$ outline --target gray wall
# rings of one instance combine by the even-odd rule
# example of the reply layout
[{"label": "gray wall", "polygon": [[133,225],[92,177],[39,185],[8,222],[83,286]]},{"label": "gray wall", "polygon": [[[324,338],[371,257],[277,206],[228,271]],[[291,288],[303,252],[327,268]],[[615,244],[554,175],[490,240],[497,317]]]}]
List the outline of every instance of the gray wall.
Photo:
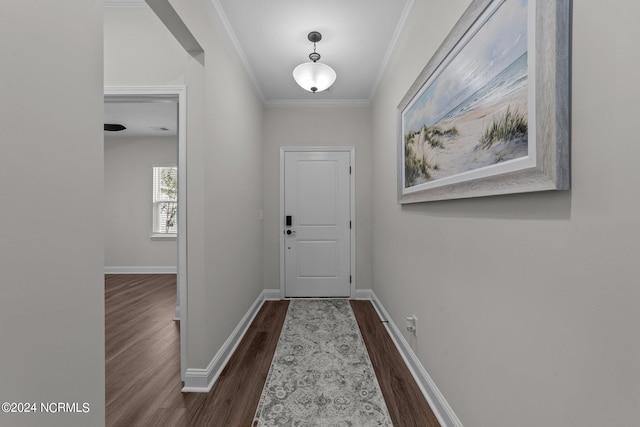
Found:
[{"label": "gray wall", "polygon": [[103,217],[102,64],[102,3],[79,0],[62,0],[54,2],[26,2],[19,0],[7,0],[0,3],[0,49],[3,59],[0,71],[0,126],[3,135],[0,144],[0,222],[3,226],[0,242],[0,402],[88,402],[90,411],[86,414],[0,414],[0,424],[9,426],[104,426],[104,352]]},{"label": "gray wall", "polygon": [[[190,83],[189,97],[198,92],[202,115],[191,135],[198,132],[202,139],[190,138],[187,159],[189,171],[188,181],[189,219],[189,367],[205,368],[225,342],[246,312],[262,291],[262,224],[259,217],[263,199],[260,183],[262,178],[263,106],[223,27],[207,3],[173,2],[179,14],[205,51],[203,60],[204,68],[200,87]],[[203,277],[202,284],[193,281],[194,277]]]},{"label": "gray wall", "polygon": [[428,203],[402,207],[396,204],[396,106],[443,39],[470,2],[466,0],[419,2],[373,104],[373,266],[374,290],[397,324],[403,326],[405,315],[416,314],[419,320],[418,338],[411,341],[421,361],[466,427],[491,427],[640,425],[640,369],[638,258],[640,251],[640,229],[636,223],[640,206],[637,175],[640,147],[634,126],[639,113],[637,74],[640,61],[636,42],[640,36],[635,20],[640,14],[640,4],[630,0],[617,1],[615,8],[603,1],[574,1],[573,50],[572,191]]},{"label": "gray wall", "polygon": [[187,54],[149,8],[108,8],[105,20],[105,85],[154,85],[187,84],[187,173],[188,329],[187,367],[205,369],[262,290],[262,229],[258,214],[262,206],[262,188],[257,184],[262,178],[262,104],[214,13],[205,2],[172,2],[177,12],[203,48],[205,54],[195,58]]},{"label": "gray wall", "polygon": [[187,53],[150,8],[144,7],[104,7],[104,79],[105,85],[158,85],[185,84],[185,68],[190,59]]},{"label": "gray wall", "polygon": [[157,166],[176,166],[178,145],[176,137],[149,137],[127,138],[105,136],[104,183],[105,205],[104,209],[105,229],[105,268],[107,272],[120,267],[167,267],[175,269],[177,262],[177,240],[151,240],[152,228],[152,167]]},{"label": "gray wall", "polygon": [[266,109],[264,132],[264,172],[262,189],[264,193],[264,243],[263,248],[264,288],[269,289],[280,289],[280,247],[280,212],[279,208],[280,146],[355,146],[356,200],[356,214],[354,218],[356,231],[356,288],[371,288],[371,247],[372,243],[371,234],[371,124],[369,108],[357,107],[271,107]]}]

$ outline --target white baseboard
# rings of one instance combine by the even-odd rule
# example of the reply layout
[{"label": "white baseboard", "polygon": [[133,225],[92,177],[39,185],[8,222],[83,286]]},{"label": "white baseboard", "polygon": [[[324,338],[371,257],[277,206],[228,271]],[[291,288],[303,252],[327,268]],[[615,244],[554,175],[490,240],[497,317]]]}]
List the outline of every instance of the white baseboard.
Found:
[{"label": "white baseboard", "polygon": [[[371,301],[379,316],[385,323],[389,334],[434,413],[443,427],[464,427],[461,423],[434,382],[429,375],[375,294],[371,289],[356,289],[355,299]],[[280,289],[266,289],[260,294],[221,348],[208,365],[206,369],[196,369],[190,368],[186,370],[183,392],[209,392],[243,337],[265,300],[281,300]]]},{"label": "white baseboard", "polygon": [[266,289],[263,291],[264,299],[267,300],[281,300],[281,293],[280,289]]},{"label": "white baseboard", "polygon": [[421,363],[404,337],[392,320],[375,294],[372,290],[357,290],[357,299],[370,299],[379,316],[386,326],[391,337],[409,369],[434,413],[443,427],[463,427],[460,421]]},{"label": "white baseboard", "polygon": [[355,295],[354,299],[359,300],[373,300],[373,291],[370,289],[356,289],[355,291]]},{"label": "white baseboard", "polygon": [[[220,349],[205,369],[200,369],[188,368],[185,373],[184,378],[184,386],[181,392],[209,392],[248,329],[264,302],[271,293],[272,290],[264,290],[252,305],[228,338]],[[277,289],[278,295],[278,300],[280,291]]]},{"label": "white baseboard", "polygon": [[104,274],[177,274],[177,266],[104,266]]}]

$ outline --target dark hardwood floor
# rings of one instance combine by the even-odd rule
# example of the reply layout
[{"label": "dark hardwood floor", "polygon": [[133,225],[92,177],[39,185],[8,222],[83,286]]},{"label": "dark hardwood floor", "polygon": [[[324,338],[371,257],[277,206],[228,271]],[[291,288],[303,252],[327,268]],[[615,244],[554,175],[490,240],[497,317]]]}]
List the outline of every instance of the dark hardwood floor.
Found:
[{"label": "dark hardwood floor", "polygon": [[206,394],[200,394],[197,403],[192,404],[187,418],[187,426],[230,426],[247,427],[251,426],[279,337],[288,307],[288,301],[266,301],[247,331],[242,340],[210,392]]},{"label": "dark hardwood floor", "polygon": [[108,275],[105,276],[106,420],[108,426],[154,425],[147,422],[156,415],[158,410],[171,407],[171,396],[180,395],[180,374],[179,323],[174,321],[176,282],[176,275]]},{"label": "dark hardwood floor", "polygon": [[[176,275],[105,275],[106,347],[106,423],[107,427],[160,426],[193,427],[214,426],[250,427],[269,368],[288,306],[288,301],[269,301],[265,302],[212,389],[209,393],[181,393],[180,372],[179,323],[173,320],[175,305]],[[358,321],[393,422],[396,427],[421,427],[440,426],[434,416],[370,303],[366,301],[351,301],[352,307]]]},{"label": "dark hardwood floor", "polygon": [[439,422],[424,398],[421,391],[388,333],[370,302],[362,300],[351,300],[351,305],[362,335],[394,426],[440,427]]}]

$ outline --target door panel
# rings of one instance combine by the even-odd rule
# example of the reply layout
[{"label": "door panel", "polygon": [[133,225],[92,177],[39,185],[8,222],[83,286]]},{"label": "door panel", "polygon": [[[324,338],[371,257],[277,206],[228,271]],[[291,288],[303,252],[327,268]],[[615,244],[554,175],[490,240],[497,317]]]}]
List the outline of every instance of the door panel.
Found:
[{"label": "door panel", "polygon": [[297,184],[296,188],[297,196],[297,206],[299,225],[306,226],[337,226],[336,211],[337,184],[337,162],[327,160],[323,161],[317,161],[299,160],[296,165],[297,175]]},{"label": "door panel", "polygon": [[285,255],[285,297],[350,297],[350,255],[351,251],[350,214],[350,179],[349,174],[350,152],[284,152],[284,202],[285,216],[292,216],[291,226],[285,226],[283,235]]},{"label": "door panel", "polygon": [[298,277],[337,277],[339,274],[339,245],[338,241],[299,241],[297,245],[298,255],[298,260],[297,273]]}]

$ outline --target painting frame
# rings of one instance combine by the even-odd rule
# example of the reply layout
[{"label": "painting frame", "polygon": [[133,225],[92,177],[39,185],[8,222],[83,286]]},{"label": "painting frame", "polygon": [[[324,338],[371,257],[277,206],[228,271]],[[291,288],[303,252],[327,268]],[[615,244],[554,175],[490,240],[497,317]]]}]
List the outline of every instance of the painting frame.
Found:
[{"label": "painting frame", "polygon": [[398,203],[402,204],[552,190],[568,190],[570,186],[570,57],[571,35],[571,0],[529,0],[528,12],[529,56],[533,58],[528,77],[531,87],[528,93],[528,112],[534,123],[529,122],[529,154],[523,162],[515,162],[509,167],[493,171],[488,167],[477,173],[459,173],[451,178],[410,186],[405,186],[405,140],[404,121],[412,104],[451,62],[451,57],[457,55],[463,40],[472,40],[477,34],[472,32],[473,26],[484,25],[477,23],[491,7],[498,8],[505,0],[474,0],[467,9],[421,72],[398,106],[397,165]]}]

